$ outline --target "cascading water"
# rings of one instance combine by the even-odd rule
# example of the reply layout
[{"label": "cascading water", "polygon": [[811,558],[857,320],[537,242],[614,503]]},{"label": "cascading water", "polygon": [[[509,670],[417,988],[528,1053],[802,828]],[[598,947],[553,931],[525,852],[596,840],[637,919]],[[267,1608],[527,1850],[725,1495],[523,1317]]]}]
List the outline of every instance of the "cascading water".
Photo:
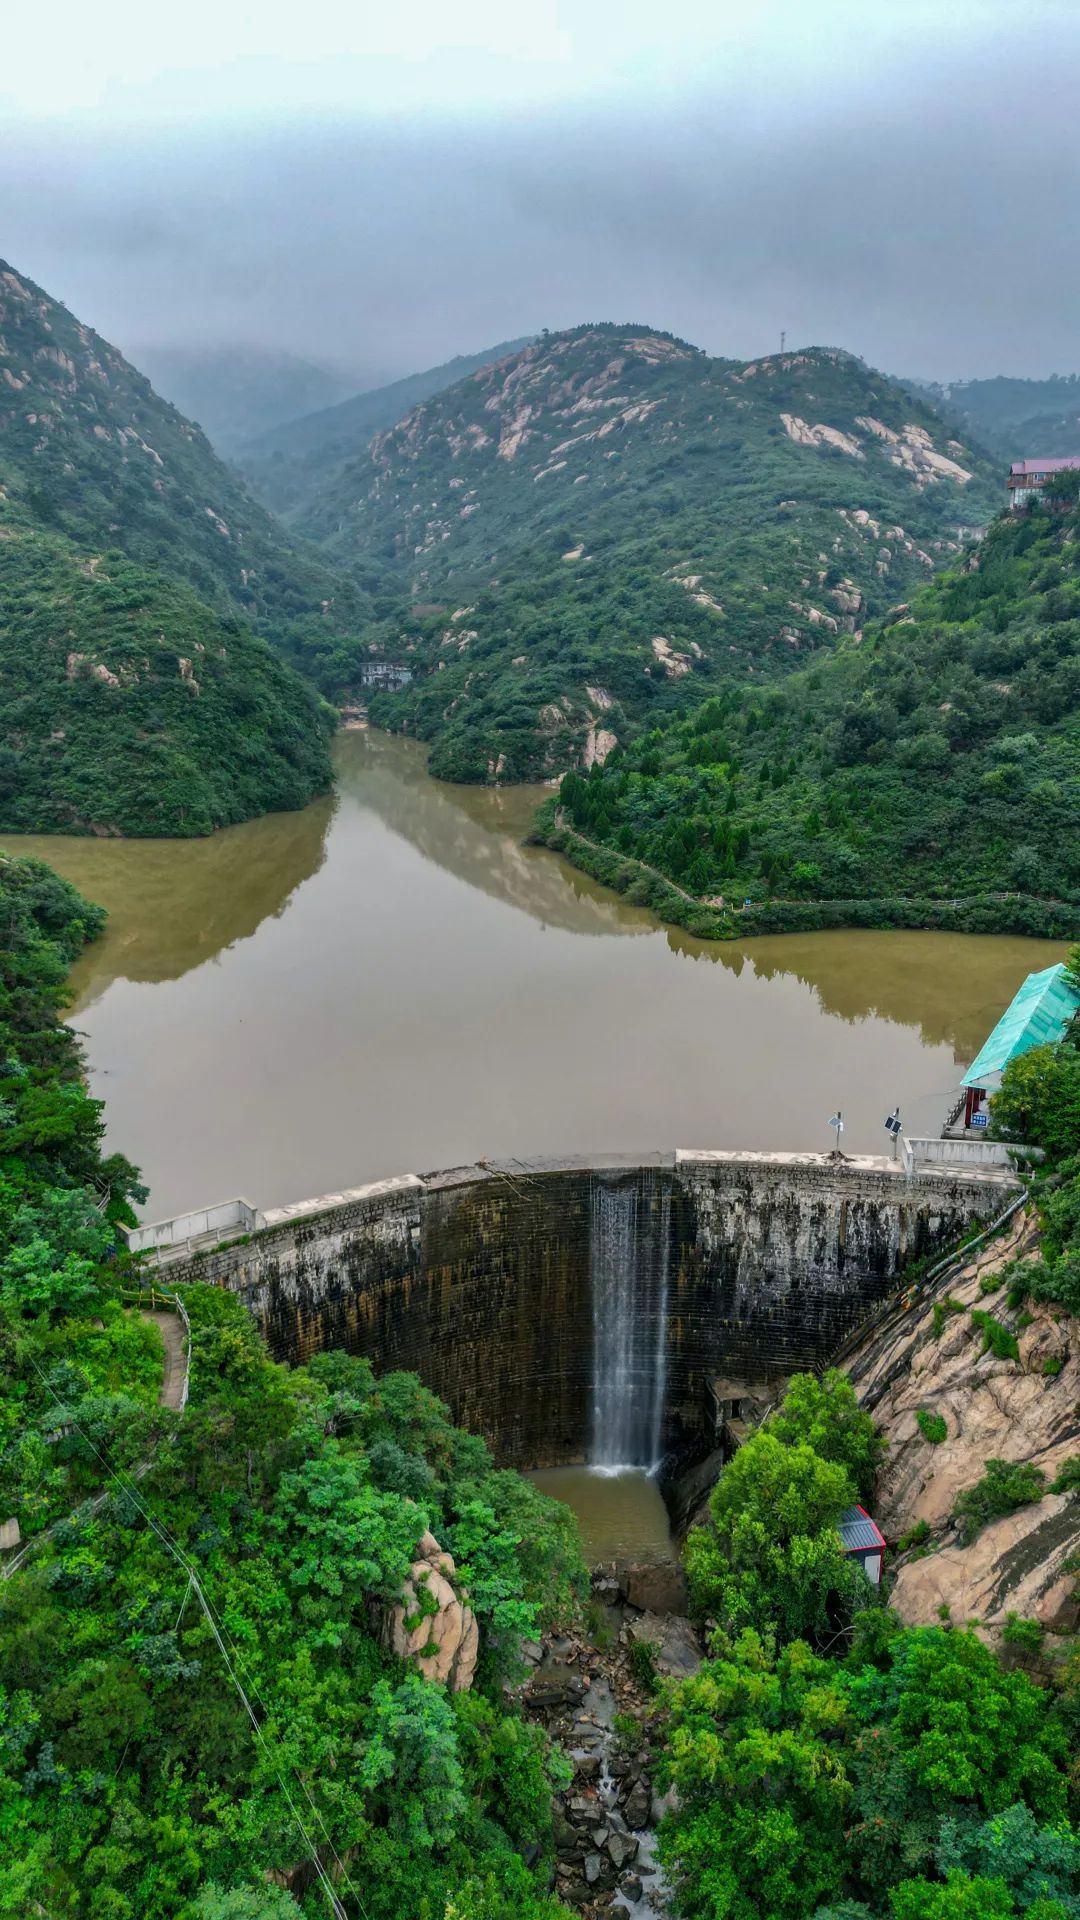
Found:
[{"label": "cascading water", "polygon": [[631,1467],[654,1469],[660,1460],[666,1379],[666,1329],[670,1228],[670,1182],[594,1181],[591,1204],[590,1261],[593,1319],[593,1370],[594,1392],[591,1466],[608,1470]]}]

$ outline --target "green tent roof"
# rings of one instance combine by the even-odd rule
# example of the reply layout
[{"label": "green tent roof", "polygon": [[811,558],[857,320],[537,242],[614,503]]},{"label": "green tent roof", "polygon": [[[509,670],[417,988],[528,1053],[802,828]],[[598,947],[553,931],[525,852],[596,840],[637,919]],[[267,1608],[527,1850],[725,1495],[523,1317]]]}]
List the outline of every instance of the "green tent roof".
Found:
[{"label": "green tent roof", "polygon": [[1080,1005],[1080,995],[1068,981],[1064,962],[1027,976],[960,1083],[965,1087],[987,1087],[989,1082],[998,1082],[1009,1061],[1037,1046],[1057,1041],[1061,1038]]}]

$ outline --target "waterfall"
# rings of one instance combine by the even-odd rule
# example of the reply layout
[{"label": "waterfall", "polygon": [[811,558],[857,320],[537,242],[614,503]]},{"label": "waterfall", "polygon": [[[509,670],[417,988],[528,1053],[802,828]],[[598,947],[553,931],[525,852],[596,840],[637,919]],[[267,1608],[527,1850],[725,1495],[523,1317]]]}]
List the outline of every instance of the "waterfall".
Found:
[{"label": "waterfall", "polygon": [[647,1176],[642,1181],[593,1182],[591,1209],[590,1258],[593,1322],[593,1431],[591,1465],[608,1470],[627,1466],[656,1468],[661,1452],[666,1376],[666,1320],[670,1231],[670,1183],[655,1183]]}]

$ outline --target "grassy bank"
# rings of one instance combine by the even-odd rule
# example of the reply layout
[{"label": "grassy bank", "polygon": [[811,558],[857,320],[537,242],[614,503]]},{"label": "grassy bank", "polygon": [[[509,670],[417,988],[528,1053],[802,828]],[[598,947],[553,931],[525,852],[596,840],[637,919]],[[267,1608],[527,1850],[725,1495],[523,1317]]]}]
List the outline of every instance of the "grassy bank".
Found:
[{"label": "grassy bank", "polygon": [[1080,931],[1076,906],[1021,893],[985,893],[953,898],[887,896],[859,899],[809,900],[762,899],[745,906],[717,908],[675,885],[657,870],[636,859],[600,845],[565,825],[554,797],[540,808],[529,841],[557,852],[585,873],[666,921],[704,939],[730,940],[764,934],[852,928],[925,930],[990,934],[1018,934],[1036,938],[1070,939]]}]

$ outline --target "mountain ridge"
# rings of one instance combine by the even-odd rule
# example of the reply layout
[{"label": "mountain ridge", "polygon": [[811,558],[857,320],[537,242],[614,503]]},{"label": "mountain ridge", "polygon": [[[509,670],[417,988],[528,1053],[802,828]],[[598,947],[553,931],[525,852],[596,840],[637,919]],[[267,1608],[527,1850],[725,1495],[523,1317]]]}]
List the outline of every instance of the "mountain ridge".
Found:
[{"label": "mountain ridge", "polygon": [[414,683],[399,695],[377,694],[370,710],[380,724],[403,726],[433,743],[433,772],[459,779],[546,777],[607,750],[655,710],[706,697],[714,684],[745,673],[778,674],[888,605],[959,550],[967,527],[983,525],[998,503],[1000,477],[983,451],[951,437],[932,408],[840,348],[810,349],[743,362],[713,359],[685,341],[640,324],[590,323],[539,340],[422,403],[335,474],[299,520],[300,529],[342,568],[379,562],[404,593],[404,618],[385,617],[370,645],[411,664]]},{"label": "mountain ridge", "polygon": [[267,507],[287,519],[303,511],[317,487],[326,484],[327,469],[342,466],[370,436],[395,424],[417,404],[482,367],[505,358],[528,343],[532,336],[523,336],[470,355],[458,355],[439,366],[346,397],[333,404],[287,419],[235,448],[234,461]]},{"label": "mountain ridge", "polygon": [[200,431],[161,398],[119,352],[9,265],[0,263],[0,825],[5,829],[195,835],[267,811],[300,806],[329,785],[332,712],[256,631],[262,622],[299,649],[302,630],[326,619],[314,598],[319,581],[332,578],[318,559],[290,574],[288,540],[278,546],[273,523],[228,475]]}]

